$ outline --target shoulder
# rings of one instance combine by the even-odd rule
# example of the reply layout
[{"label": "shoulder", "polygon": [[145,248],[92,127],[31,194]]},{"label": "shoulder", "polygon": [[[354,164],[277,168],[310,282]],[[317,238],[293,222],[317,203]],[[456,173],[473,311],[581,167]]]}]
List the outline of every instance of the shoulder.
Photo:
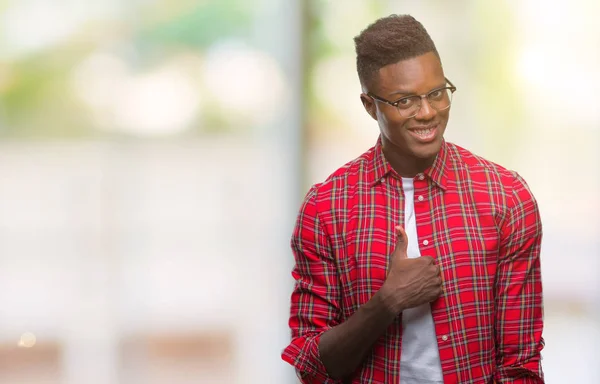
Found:
[{"label": "shoulder", "polygon": [[526,181],[517,171],[509,169],[503,166],[479,156],[464,148],[452,143],[447,143],[449,155],[449,160],[453,163],[455,171],[457,182],[467,180],[470,185],[493,194],[498,194],[508,208],[521,204],[524,201],[535,201],[534,197]]},{"label": "shoulder", "polygon": [[324,180],[311,186],[306,198],[312,199],[316,203],[326,202],[349,194],[356,188],[374,181],[374,164],[375,146],[364,152],[364,153],[343,165],[333,172]]},{"label": "shoulder", "polygon": [[492,188],[501,188],[506,190],[507,192],[515,187],[519,188],[526,185],[525,180],[521,177],[517,171],[509,169],[499,164],[489,160],[453,143],[447,143],[449,155],[449,160],[454,166],[459,173],[458,177],[466,177],[476,182],[484,182],[489,183]]},{"label": "shoulder", "polygon": [[447,143],[447,146],[449,154],[449,160],[455,164],[458,168],[462,168],[469,172],[470,176],[486,176],[504,179],[506,178],[511,179],[517,172],[508,169],[496,163],[486,159],[464,148],[453,143]]}]

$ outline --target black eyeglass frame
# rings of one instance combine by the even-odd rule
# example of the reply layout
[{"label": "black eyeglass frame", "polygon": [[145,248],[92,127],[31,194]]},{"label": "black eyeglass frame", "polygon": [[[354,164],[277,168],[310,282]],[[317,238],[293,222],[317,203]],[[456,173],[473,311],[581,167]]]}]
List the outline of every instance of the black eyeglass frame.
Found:
[{"label": "black eyeglass frame", "polygon": [[[419,96],[421,100],[429,97],[429,95],[435,92],[446,89],[450,90],[452,96],[457,89],[451,81],[447,78],[444,80],[450,85],[443,87],[437,88],[432,90],[426,94],[420,95],[412,95],[403,97],[395,101],[390,101],[369,92],[367,95],[372,98],[378,101],[383,102],[396,108],[399,113],[404,117],[408,118],[416,116],[419,112],[422,106],[422,100],[418,109],[410,116],[404,116],[398,107],[399,103],[403,100],[416,97],[414,96]],[[430,103],[431,106],[437,111],[442,111],[448,109],[452,103],[452,98],[447,107],[442,109],[438,109]]]}]

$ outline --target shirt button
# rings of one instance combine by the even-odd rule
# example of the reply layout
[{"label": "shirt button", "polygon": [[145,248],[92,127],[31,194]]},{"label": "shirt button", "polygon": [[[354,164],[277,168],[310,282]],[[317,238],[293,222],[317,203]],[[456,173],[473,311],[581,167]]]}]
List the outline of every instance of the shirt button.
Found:
[{"label": "shirt button", "polygon": [[425,240],[421,243],[426,246],[429,244],[429,241],[427,240]]},{"label": "shirt button", "polygon": [[381,178],[380,181],[382,183],[386,182],[385,181],[385,178]]},{"label": "shirt button", "polygon": [[424,199],[425,198],[421,195],[419,196],[418,197],[418,201],[422,202]]},{"label": "shirt button", "polygon": [[443,341],[447,341],[448,340],[448,336],[447,335],[443,335],[442,338]]},{"label": "shirt button", "polygon": [[424,180],[424,176],[421,172],[421,174],[418,174],[418,179],[420,180]]}]

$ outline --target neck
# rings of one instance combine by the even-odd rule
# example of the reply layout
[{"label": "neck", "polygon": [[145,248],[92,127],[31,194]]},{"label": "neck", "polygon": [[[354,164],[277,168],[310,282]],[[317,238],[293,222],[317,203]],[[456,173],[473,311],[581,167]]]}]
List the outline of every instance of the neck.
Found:
[{"label": "neck", "polygon": [[393,144],[384,142],[382,148],[386,159],[394,170],[402,177],[409,178],[415,177],[419,173],[421,173],[431,167],[435,160],[435,156],[431,158],[418,158],[404,153],[397,148]]}]

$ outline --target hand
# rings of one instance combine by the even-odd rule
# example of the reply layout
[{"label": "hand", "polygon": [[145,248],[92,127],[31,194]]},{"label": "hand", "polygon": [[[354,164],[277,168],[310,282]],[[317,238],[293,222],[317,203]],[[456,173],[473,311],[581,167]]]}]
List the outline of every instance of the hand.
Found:
[{"label": "hand", "polygon": [[431,302],[438,298],[442,292],[442,284],[439,266],[435,265],[432,257],[426,256],[409,259],[407,254],[408,240],[406,233],[400,225],[396,227],[397,240],[395,248],[391,256],[390,264],[386,280],[381,288],[384,301],[392,311],[397,314],[405,309],[415,307],[425,303]]}]

